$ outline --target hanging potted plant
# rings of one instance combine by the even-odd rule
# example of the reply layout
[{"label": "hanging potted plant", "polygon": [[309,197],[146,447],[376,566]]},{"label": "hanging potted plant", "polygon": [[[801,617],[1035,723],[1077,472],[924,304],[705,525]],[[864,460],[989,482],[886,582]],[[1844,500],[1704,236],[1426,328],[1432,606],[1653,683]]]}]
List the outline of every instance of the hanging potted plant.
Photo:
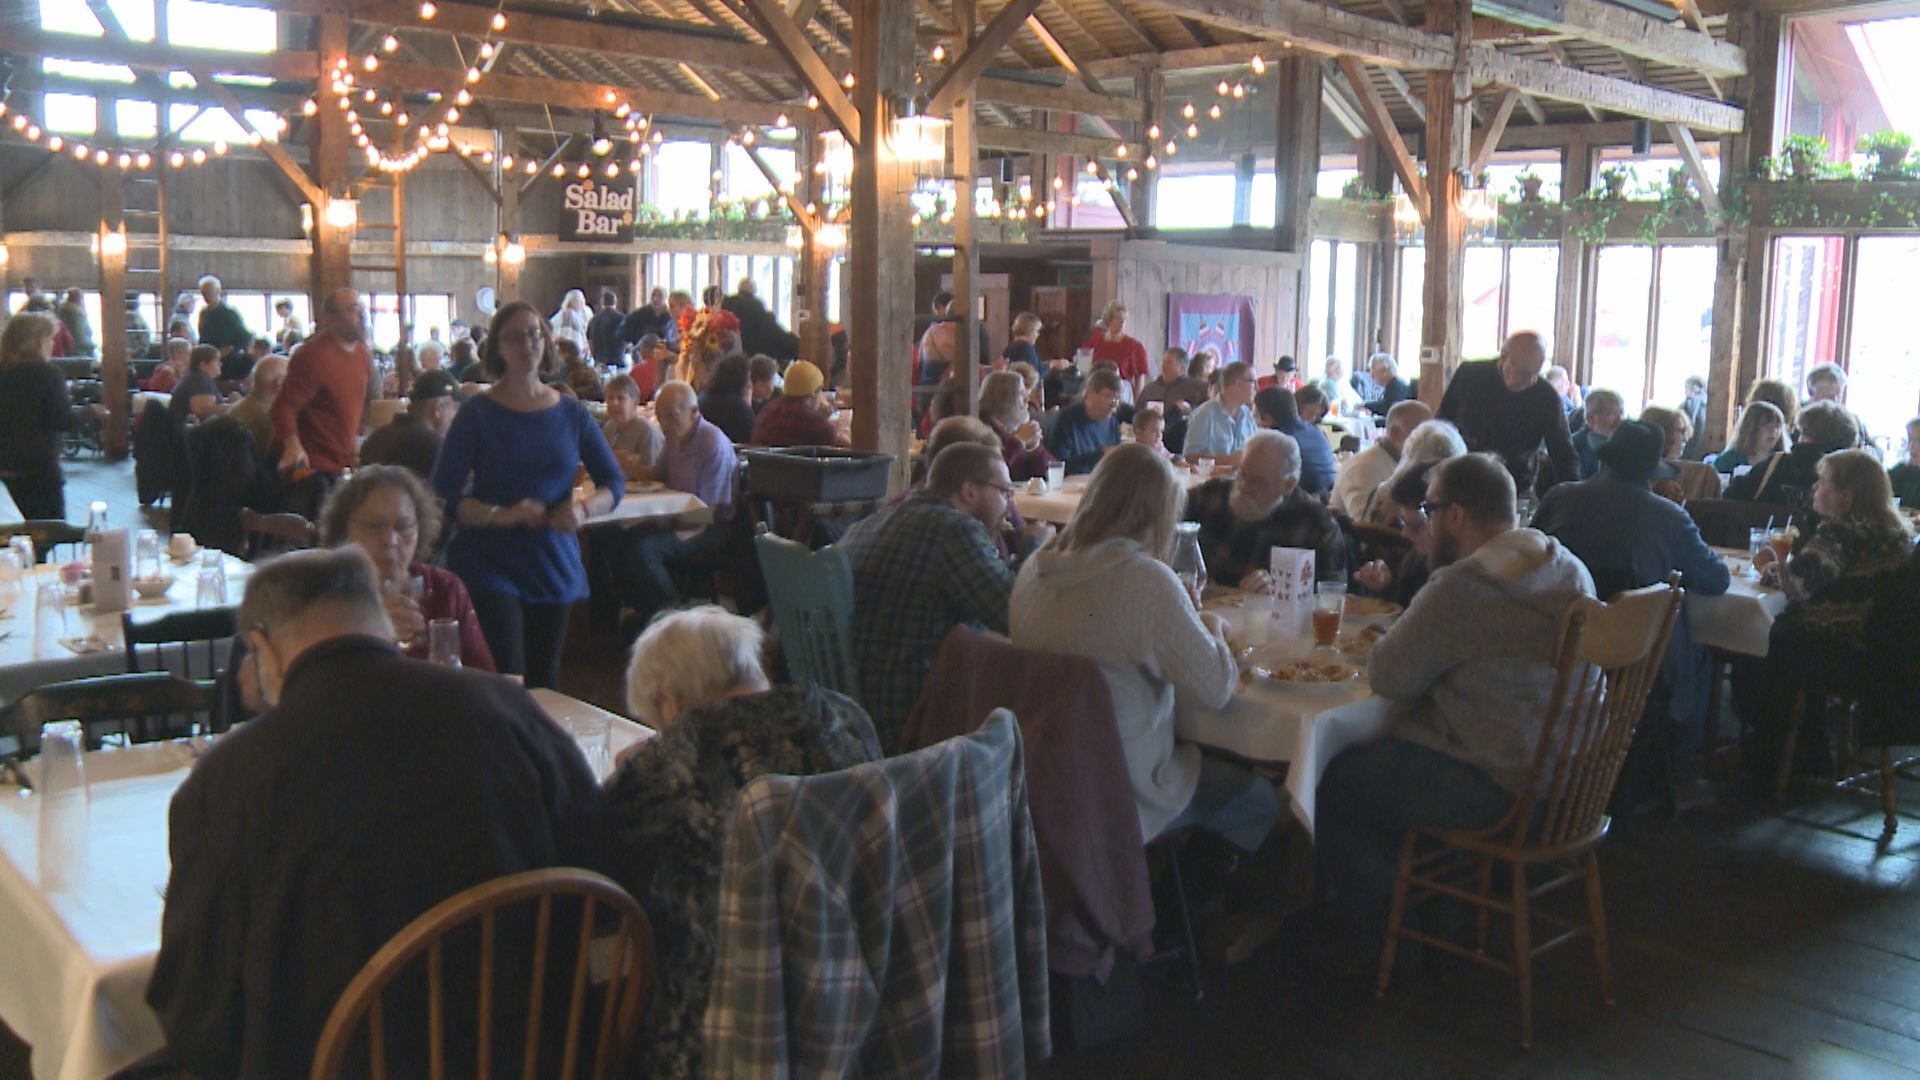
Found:
[{"label": "hanging potted plant", "polygon": [[1677,200],[1687,200],[1693,196],[1691,176],[1685,167],[1673,167],[1668,170],[1668,188],[1671,197]]},{"label": "hanging potted plant", "polygon": [[1786,136],[1782,145],[1782,156],[1785,166],[1785,178],[1793,181],[1810,182],[1816,178],[1820,168],[1828,158],[1829,147],[1825,137],[1794,134]]},{"label": "hanging potted plant", "polygon": [[1545,180],[1529,165],[1521,170],[1516,176],[1516,180],[1520,188],[1522,201],[1531,203],[1541,201],[1541,192]]},{"label": "hanging potted plant", "polygon": [[1898,131],[1881,131],[1862,137],[1857,148],[1873,157],[1872,178],[1876,180],[1896,180],[1905,178],[1905,161],[1912,145],[1912,136]]},{"label": "hanging potted plant", "polygon": [[1602,170],[1602,178],[1607,198],[1618,200],[1624,199],[1627,185],[1631,177],[1629,170],[1623,166],[1611,166]]}]

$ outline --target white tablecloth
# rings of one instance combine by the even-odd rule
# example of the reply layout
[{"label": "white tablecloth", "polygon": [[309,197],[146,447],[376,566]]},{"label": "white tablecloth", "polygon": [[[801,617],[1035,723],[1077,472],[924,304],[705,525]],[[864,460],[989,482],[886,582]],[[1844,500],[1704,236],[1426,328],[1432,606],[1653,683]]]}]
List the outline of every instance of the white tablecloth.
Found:
[{"label": "white tablecloth", "polygon": [[[22,598],[0,620],[0,701],[11,701],[46,683],[128,671],[120,612],[99,615],[91,605],[66,608],[68,636],[85,638],[89,633],[105,644],[103,649],[82,655],[57,644],[50,655],[35,655],[35,589],[40,582],[54,579],[56,568],[43,565],[22,581]],[[167,564],[176,582],[163,597],[151,600],[135,597],[131,612],[137,622],[195,609],[198,565],[175,566]],[[238,604],[252,565],[226,554],[227,593],[229,604]]]},{"label": "white tablecloth", "polygon": [[[1288,765],[1288,793],[1294,813],[1311,833],[1313,827],[1315,786],[1329,761],[1343,748],[1376,735],[1384,725],[1385,702],[1372,696],[1363,673],[1362,677],[1340,687],[1293,687],[1264,680],[1249,680],[1223,710],[1211,710],[1181,703],[1176,714],[1176,734],[1181,738],[1255,762]],[[1275,623],[1276,634],[1257,659],[1264,663],[1307,656],[1313,649],[1312,638],[1278,633],[1281,624]],[[1245,622],[1236,593],[1227,593],[1209,599],[1205,609],[1219,613],[1237,635]],[[1349,620],[1349,627],[1358,626],[1363,620]]]},{"label": "white tablecloth", "polygon": [[1732,580],[1727,593],[1716,597],[1689,594],[1686,605],[1690,628],[1697,644],[1761,658],[1767,654],[1769,633],[1773,622],[1785,609],[1788,600],[1781,590],[1761,585],[1757,577],[1750,572],[1750,562],[1746,553],[1716,549],[1730,570]]},{"label": "white tablecloth", "polygon": [[[32,1048],[32,1071],[37,1080],[95,1080],[161,1049],[165,1036],[144,998],[159,944],[163,899],[161,893],[169,878],[168,809],[194,758],[184,743],[164,743],[86,754],[90,799],[86,869],[72,886],[50,891],[40,886],[37,801],[0,784],[0,919],[6,959],[0,963],[0,1019]],[[648,728],[551,690],[533,690],[534,699],[559,724],[569,716],[598,715],[610,719],[613,753],[653,736]]]},{"label": "white tablecloth", "polygon": [[[1023,516],[1029,520],[1045,522],[1063,526],[1071,521],[1079,506],[1089,479],[1086,475],[1066,477],[1060,488],[1036,494],[1029,491],[1025,484],[1016,484],[1015,504]],[[1177,471],[1191,487],[1203,482],[1205,478],[1195,476],[1191,470]]]}]

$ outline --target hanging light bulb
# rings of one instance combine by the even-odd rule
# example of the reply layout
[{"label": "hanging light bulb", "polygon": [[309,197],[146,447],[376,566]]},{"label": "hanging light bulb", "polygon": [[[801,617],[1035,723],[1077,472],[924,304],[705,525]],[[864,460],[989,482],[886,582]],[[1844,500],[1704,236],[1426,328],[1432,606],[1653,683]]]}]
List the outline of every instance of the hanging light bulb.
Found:
[{"label": "hanging light bulb", "polygon": [[64,141],[61,137],[56,135],[49,138],[47,142],[47,149],[51,152],[58,153],[64,145]]},{"label": "hanging light bulb", "polygon": [[[107,150],[101,149],[95,151],[94,158],[95,165],[105,167],[111,159],[111,156]],[[204,161],[204,151],[196,151],[196,162],[194,163],[199,164]]]},{"label": "hanging light bulb", "polygon": [[383,38],[382,47],[383,51],[390,54],[396,52],[399,46],[399,40],[394,34],[390,33]]},{"label": "hanging light bulb", "polygon": [[1222,79],[1216,86],[1216,91],[1219,96],[1226,96],[1230,91],[1230,85],[1226,80]]},{"label": "hanging light bulb", "polygon": [[1153,124],[1148,127],[1146,134],[1149,140],[1158,140],[1161,135],[1161,129],[1159,124]]},{"label": "hanging light bulb", "polygon": [[312,117],[317,114],[318,110],[317,102],[314,99],[310,98],[304,101],[301,110],[304,116]]},{"label": "hanging light bulb", "polygon": [[629,172],[638,174],[642,166],[642,162],[640,158],[629,159],[628,166]]},{"label": "hanging light bulb", "polygon": [[171,167],[178,168],[184,165],[186,160],[185,154],[178,150],[174,150],[169,156],[168,162]]},{"label": "hanging light bulb", "polygon": [[1097,176],[1100,170],[1098,160],[1090,160],[1086,163],[1085,170],[1088,174]]},{"label": "hanging light bulb", "polygon": [[1189,120],[1193,119],[1198,114],[1195,106],[1190,100],[1184,104],[1181,113],[1182,117]]},{"label": "hanging light bulb", "polygon": [[213,145],[213,153],[217,156],[223,156],[227,153],[229,148],[227,143],[223,140],[218,140]]},{"label": "hanging light bulb", "polygon": [[382,101],[379,105],[379,112],[384,116],[391,116],[393,111],[393,106],[391,102]]},{"label": "hanging light bulb", "polygon": [[1177,155],[1177,144],[1170,140],[1165,146],[1165,155],[1170,158]]},{"label": "hanging light bulb", "polygon": [[147,152],[141,152],[135,156],[135,164],[138,169],[143,170],[149,168],[152,162],[151,155]]},{"label": "hanging light bulb", "polygon": [[1246,86],[1242,83],[1236,82],[1232,88],[1231,95],[1234,99],[1239,100],[1243,99],[1246,95]]},{"label": "hanging light bulb", "polygon": [[944,61],[946,57],[946,52],[943,44],[936,44],[931,52],[931,58],[936,64]]},{"label": "hanging light bulb", "polygon": [[499,159],[500,167],[504,170],[511,170],[514,166],[515,158],[510,154],[502,154]]},{"label": "hanging light bulb", "polygon": [[775,126],[779,128],[785,128],[789,126],[789,118],[786,113],[782,112],[776,115],[776,122]]},{"label": "hanging light bulb", "polygon": [[1129,166],[1125,175],[1128,182],[1136,181],[1139,176],[1138,170]]},{"label": "hanging light bulb", "polygon": [[457,123],[461,115],[458,109],[450,107],[446,112],[445,116],[446,122],[450,124]]},{"label": "hanging light bulb", "polygon": [[478,55],[481,60],[491,59],[496,52],[496,48],[492,42],[483,42],[478,51]]},{"label": "hanging light bulb", "polygon": [[481,71],[476,67],[469,67],[465,74],[465,81],[469,84],[475,84],[481,79]]},{"label": "hanging light bulb", "polygon": [[1122,159],[1128,158],[1129,148],[1125,143],[1120,143],[1115,150],[1115,156]]},{"label": "hanging light bulb", "polygon": [[437,6],[430,0],[423,0],[419,8],[419,15],[422,20],[430,20],[434,19],[437,13]]},{"label": "hanging light bulb", "polygon": [[854,74],[850,72],[843,77],[842,82],[845,89],[850,90],[854,89],[856,82]]},{"label": "hanging light bulb", "polygon": [[1197,123],[1190,123],[1186,129],[1186,136],[1190,139],[1197,138],[1199,131]]},{"label": "hanging light bulb", "polygon": [[372,103],[376,101],[378,97],[377,93],[374,89],[368,88],[363,95],[363,100],[367,103]]},{"label": "hanging light bulb", "polygon": [[813,94],[809,94],[806,100],[806,107],[810,110],[817,110],[819,106],[819,100],[817,96]]},{"label": "hanging light bulb", "polygon": [[590,177],[591,173],[591,169],[589,165],[583,162],[578,167],[575,174],[581,179],[586,179]]},{"label": "hanging light bulb", "polygon": [[552,169],[552,175],[555,179],[559,179],[565,175],[565,165],[557,162]]},{"label": "hanging light bulb", "polygon": [[524,171],[527,176],[531,177],[536,175],[539,170],[538,164],[531,160],[524,162]]},{"label": "hanging light bulb", "polygon": [[1216,102],[1210,108],[1208,112],[1209,118],[1216,121],[1221,119],[1223,115],[1223,111],[1220,105]]},{"label": "hanging light bulb", "polygon": [[[191,155],[192,163],[197,166],[202,165],[207,161],[207,153],[204,149],[196,148]],[[101,155],[104,156],[105,151],[100,151]]]},{"label": "hanging light bulb", "polygon": [[403,111],[397,114],[394,118],[395,124],[400,127],[407,127],[410,123],[410,115]]},{"label": "hanging light bulb", "polygon": [[496,10],[491,20],[491,29],[496,32],[504,31],[508,25],[508,21],[504,12]]},{"label": "hanging light bulb", "polygon": [[455,101],[458,106],[463,107],[469,106],[473,99],[471,93],[464,87],[458,91],[455,97]]},{"label": "hanging light bulb", "polygon": [[749,147],[754,145],[756,136],[753,130],[749,129],[742,132],[741,140],[743,145]]},{"label": "hanging light bulb", "polygon": [[619,176],[620,170],[619,163],[610,161],[606,166],[604,172],[607,179],[615,179]]},{"label": "hanging light bulb", "polygon": [[1153,170],[1157,169],[1158,163],[1157,159],[1154,155],[1149,154],[1142,164],[1149,170]]},{"label": "hanging light bulb", "polygon": [[370,53],[365,56],[363,63],[364,70],[370,73],[378,71],[379,65],[379,58],[374,54]]},{"label": "hanging light bulb", "polygon": [[90,154],[90,148],[84,144],[76,144],[73,148],[73,153],[76,160],[85,161]]},{"label": "hanging light bulb", "polygon": [[1266,71],[1266,63],[1261,55],[1255,54],[1250,59],[1250,68],[1255,75],[1264,75]]}]

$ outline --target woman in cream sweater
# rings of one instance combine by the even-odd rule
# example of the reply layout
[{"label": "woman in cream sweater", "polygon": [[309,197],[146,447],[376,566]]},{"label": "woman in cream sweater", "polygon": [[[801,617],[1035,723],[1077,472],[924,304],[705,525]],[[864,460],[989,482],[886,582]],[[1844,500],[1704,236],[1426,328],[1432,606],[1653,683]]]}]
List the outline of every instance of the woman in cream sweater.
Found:
[{"label": "woman in cream sweater", "polygon": [[1010,603],[1010,628],[1015,645],[1083,656],[1098,663],[1109,685],[1144,840],[1172,828],[1195,825],[1213,832],[1246,851],[1256,850],[1276,822],[1279,806],[1272,785],[1252,772],[1175,738],[1175,698],[1182,694],[1209,708],[1224,707],[1235,691],[1238,673],[1221,618],[1197,611],[1167,562],[1185,496],[1168,462],[1143,444],[1125,444],[1110,451],[1095,469],[1074,519],[1057,538],[1027,562],[1017,578]]}]

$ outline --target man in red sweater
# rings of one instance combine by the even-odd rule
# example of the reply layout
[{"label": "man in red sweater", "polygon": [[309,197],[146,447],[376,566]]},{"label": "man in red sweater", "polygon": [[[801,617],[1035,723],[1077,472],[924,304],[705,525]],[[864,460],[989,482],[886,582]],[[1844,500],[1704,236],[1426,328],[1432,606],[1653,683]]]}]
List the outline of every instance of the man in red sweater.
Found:
[{"label": "man in red sweater", "polygon": [[311,501],[313,508],[357,457],[356,441],[362,422],[372,362],[365,338],[365,314],[355,290],[343,287],[330,294],[320,313],[321,331],[299,346],[291,356],[285,383],[270,413],[280,451],[279,467],[296,486],[317,475],[320,479],[317,492],[295,493],[295,508]]}]

